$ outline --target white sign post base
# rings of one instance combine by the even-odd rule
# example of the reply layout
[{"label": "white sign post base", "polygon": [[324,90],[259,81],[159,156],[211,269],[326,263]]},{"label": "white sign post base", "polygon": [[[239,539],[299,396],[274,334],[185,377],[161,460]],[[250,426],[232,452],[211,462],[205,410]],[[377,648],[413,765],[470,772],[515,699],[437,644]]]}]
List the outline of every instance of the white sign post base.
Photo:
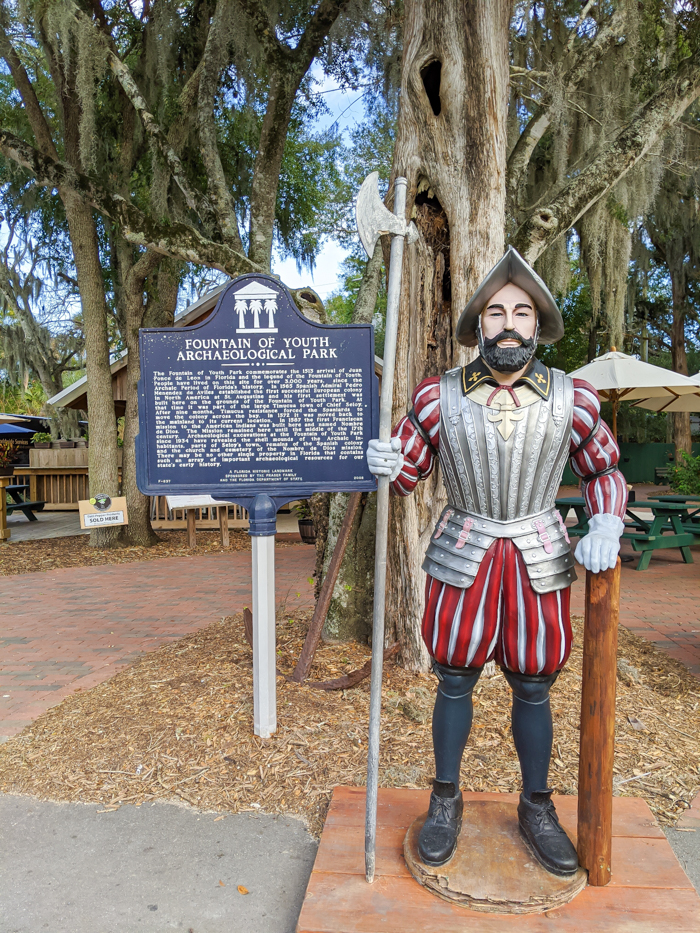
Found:
[{"label": "white sign post base", "polygon": [[275,535],[262,536],[254,535],[252,539],[252,591],[253,613],[253,680],[254,702],[254,734],[264,738],[270,737],[277,730],[276,707],[276,650],[275,561]]}]

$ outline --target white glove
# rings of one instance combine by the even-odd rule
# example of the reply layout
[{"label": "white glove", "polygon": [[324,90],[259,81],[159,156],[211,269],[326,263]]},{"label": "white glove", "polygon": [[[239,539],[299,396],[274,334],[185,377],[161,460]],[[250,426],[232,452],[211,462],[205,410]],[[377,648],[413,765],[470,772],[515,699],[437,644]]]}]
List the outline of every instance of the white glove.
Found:
[{"label": "white glove", "polygon": [[614,567],[620,547],[620,536],[624,530],[624,523],[618,516],[607,513],[600,513],[592,516],[589,521],[589,532],[579,540],[574,556],[587,570],[597,573]]},{"label": "white glove", "polygon": [[370,472],[377,476],[388,476],[392,482],[397,478],[403,466],[404,460],[401,450],[401,441],[399,437],[394,437],[388,443],[375,439],[369,440],[366,457]]}]

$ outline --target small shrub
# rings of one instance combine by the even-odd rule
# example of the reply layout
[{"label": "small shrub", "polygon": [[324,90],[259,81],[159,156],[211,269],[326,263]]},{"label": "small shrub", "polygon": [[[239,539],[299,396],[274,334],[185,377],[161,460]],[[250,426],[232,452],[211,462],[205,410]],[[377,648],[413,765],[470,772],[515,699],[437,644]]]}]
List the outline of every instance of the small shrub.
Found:
[{"label": "small shrub", "polygon": [[669,482],[673,492],[685,495],[700,495],[700,456],[694,457],[683,451],[680,456],[680,462],[673,466],[669,473]]},{"label": "small shrub", "polygon": [[52,438],[50,433],[44,432],[37,432],[32,436],[31,441],[33,443],[44,443],[51,442]]},{"label": "small shrub", "polygon": [[12,441],[0,441],[0,467],[6,467],[15,462],[19,452],[19,445]]}]

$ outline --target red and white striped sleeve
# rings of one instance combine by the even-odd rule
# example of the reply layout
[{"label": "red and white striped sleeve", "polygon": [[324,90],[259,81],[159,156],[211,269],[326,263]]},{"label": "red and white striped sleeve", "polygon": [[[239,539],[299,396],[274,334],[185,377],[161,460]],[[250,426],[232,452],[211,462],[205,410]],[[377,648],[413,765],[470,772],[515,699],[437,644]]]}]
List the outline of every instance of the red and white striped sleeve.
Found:
[{"label": "red and white striped sleeve", "polygon": [[[391,485],[393,492],[400,496],[407,496],[413,491],[419,480],[427,478],[433,471],[436,458],[435,454],[439,445],[440,401],[440,377],[430,377],[419,384],[412,395],[413,413],[422,430],[418,430],[410,418],[406,416],[400,421],[394,430],[392,436],[400,438],[404,462],[400,473]],[[426,443],[425,437],[429,438],[430,444]]]},{"label": "red and white striped sleeve", "polygon": [[618,446],[605,422],[600,419],[600,403],[597,391],[586,381],[574,378],[574,409],[570,450],[572,471],[581,479],[582,490],[589,516],[601,513],[613,514],[624,520],[627,498],[627,487],[624,477],[618,468],[620,454]]}]

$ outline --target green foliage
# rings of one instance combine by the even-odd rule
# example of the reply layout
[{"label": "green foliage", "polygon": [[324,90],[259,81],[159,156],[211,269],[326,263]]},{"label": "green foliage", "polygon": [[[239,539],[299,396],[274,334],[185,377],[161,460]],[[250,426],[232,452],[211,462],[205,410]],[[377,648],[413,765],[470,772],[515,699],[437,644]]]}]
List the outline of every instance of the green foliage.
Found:
[{"label": "green foliage", "polygon": [[31,437],[31,442],[35,444],[40,443],[46,443],[51,442],[52,438],[50,433],[46,432],[37,432]]},{"label": "green foliage", "polygon": [[313,516],[310,504],[308,499],[304,499],[298,501],[295,505],[295,509],[298,519],[302,520],[307,519],[312,519]]},{"label": "green foliage", "polygon": [[340,180],[336,154],[341,144],[338,135],[331,132],[315,135],[300,124],[291,128],[287,137],[278,188],[275,229],[278,248],[282,254],[295,258],[299,272],[303,266],[312,269],[320,248],[325,225],[325,215]]},{"label": "green foliage", "polygon": [[19,447],[14,441],[0,441],[0,467],[6,467],[15,462],[19,451]]},{"label": "green foliage", "polygon": [[[47,396],[39,381],[31,381],[26,391],[20,386],[13,384],[6,378],[0,379],[0,409],[4,412],[14,414],[39,415],[42,411]],[[2,360],[0,356],[0,366],[2,366]]]},{"label": "green foliage", "polygon": [[[330,323],[347,324],[352,322],[356,301],[367,261],[363,253],[363,257],[352,255],[341,265],[341,287],[328,298],[325,303],[326,310]],[[385,283],[385,276],[383,270],[380,280],[380,286],[372,322],[375,330],[375,354],[383,358],[385,331],[387,297]]]},{"label": "green foliage", "polygon": [[700,495],[700,456],[696,457],[691,456],[685,452],[681,452],[680,457],[680,462],[671,467],[669,474],[669,483],[673,492],[685,495]]},{"label": "green foliage", "polygon": [[572,286],[566,295],[557,297],[565,327],[565,336],[555,344],[538,346],[537,356],[545,365],[570,372],[588,363],[588,338],[592,313],[590,290],[587,279],[579,274],[573,277]]}]

